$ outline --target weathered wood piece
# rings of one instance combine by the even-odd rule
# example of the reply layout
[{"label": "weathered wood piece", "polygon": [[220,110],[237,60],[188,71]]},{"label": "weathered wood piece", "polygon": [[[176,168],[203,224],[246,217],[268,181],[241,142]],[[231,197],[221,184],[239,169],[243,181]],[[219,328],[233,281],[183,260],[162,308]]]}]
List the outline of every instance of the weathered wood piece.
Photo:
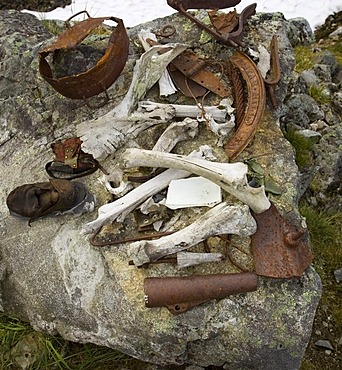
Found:
[{"label": "weathered wood piece", "polygon": [[211,236],[226,234],[232,234],[244,236],[249,236],[256,232],[256,223],[254,219],[251,215],[249,209],[246,205],[238,206],[233,206],[223,202],[213,208],[200,217],[190,225],[179,231],[152,241],[140,241],[131,243],[128,249],[128,255],[133,261],[135,265],[140,266],[146,263],[156,261],[165,256],[183,251],[205,240]]},{"label": "weathered wood piece", "polygon": [[247,174],[248,168],[246,164],[240,162],[234,163],[223,163],[211,162],[206,160],[179,155],[131,148],[125,151],[123,158],[123,163],[125,167],[129,167],[142,166],[174,168],[188,171],[197,175],[205,177],[218,185],[223,189],[233,195],[251,208],[255,213],[260,213],[268,209],[271,205],[265,193],[264,187],[254,188],[248,185],[247,178]]}]

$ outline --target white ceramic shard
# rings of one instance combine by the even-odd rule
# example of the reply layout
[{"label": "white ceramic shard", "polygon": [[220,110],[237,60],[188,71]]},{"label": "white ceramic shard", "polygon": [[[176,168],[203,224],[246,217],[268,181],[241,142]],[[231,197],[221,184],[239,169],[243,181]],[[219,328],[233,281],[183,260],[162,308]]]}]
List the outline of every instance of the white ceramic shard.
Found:
[{"label": "white ceramic shard", "polygon": [[211,181],[202,177],[190,177],[192,178],[185,179],[173,180],[169,185],[165,204],[168,208],[173,209],[192,207],[206,206],[211,207],[221,202],[222,199],[220,186],[219,186]]}]

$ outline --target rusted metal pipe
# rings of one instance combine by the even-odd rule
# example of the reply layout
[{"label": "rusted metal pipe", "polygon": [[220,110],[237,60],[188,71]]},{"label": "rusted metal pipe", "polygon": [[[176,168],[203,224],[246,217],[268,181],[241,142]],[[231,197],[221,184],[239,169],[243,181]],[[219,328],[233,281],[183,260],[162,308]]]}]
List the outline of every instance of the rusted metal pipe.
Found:
[{"label": "rusted metal pipe", "polygon": [[158,307],[165,307],[174,315],[182,313],[200,304],[216,299],[221,299],[231,295],[254,291],[257,289],[257,276],[249,272],[244,273],[226,274],[197,275],[182,277],[163,277],[165,278],[154,277],[146,278],[144,284],[145,300],[145,304],[147,308]]}]

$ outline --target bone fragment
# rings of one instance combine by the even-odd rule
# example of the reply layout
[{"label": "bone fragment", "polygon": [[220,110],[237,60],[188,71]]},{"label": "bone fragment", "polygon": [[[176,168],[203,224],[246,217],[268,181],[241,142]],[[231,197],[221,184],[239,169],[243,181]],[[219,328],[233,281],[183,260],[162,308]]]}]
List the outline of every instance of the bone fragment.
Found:
[{"label": "bone fragment", "polygon": [[[128,214],[136,208],[147,199],[151,196],[166,188],[172,180],[177,179],[185,178],[191,175],[191,173],[183,170],[177,170],[169,169],[160,174],[148,181],[142,184],[125,195],[111,203],[105,204],[98,209],[98,218],[84,225],[82,229],[82,234],[86,234],[93,233],[105,224],[115,220],[122,222]],[[189,156],[202,157],[203,153],[200,147],[200,150],[192,152]]]},{"label": "bone fragment", "polygon": [[250,236],[256,232],[256,223],[254,219],[251,215],[249,209],[246,205],[238,206],[231,206],[224,202],[213,208],[200,217],[190,225],[179,231],[152,241],[139,241],[131,243],[128,249],[128,255],[133,260],[135,265],[140,266],[146,263],[152,262],[168,255],[180,252],[193,246],[212,236],[226,234],[234,234],[242,236]]},{"label": "bone fragment", "polygon": [[[172,81],[170,74],[169,74],[167,69],[165,69],[158,82],[159,86],[159,91],[161,96],[166,96],[174,94],[177,90]],[[154,41],[157,41],[156,35],[153,33],[144,29],[140,31],[138,36],[141,43],[145,51],[148,51],[151,47],[151,45],[146,41],[148,38]]]},{"label": "bone fragment", "polygon": [[214,120],[219,122],[223,122],[227,121],[228,116],[232,114],[235,109],[231,107],[230,103],[227,99],[223,99],[221,103],[217,106],[204,106],[203,109],[196,105],[188,105],[168,104],[158,103],[150,101],[142,101],[138,104],[138,108],[136,112],[131,115],[132,119],[136,120],[140,120],[148,118],[151,119],[155,118],[159,116],[159,120],[166,120],[165,116],[169,120],[173,118],[173,117],[180,118],[188,117],[193,118],[201,117],[203,112],[210,115]]},{"label": "bone fragment", "polygon": [[[132,190],[133,186],[131,183],[128,183],[123,180],[123,172],[120,168],[116,167],[109,175],[104,175],[98,178],[98,181],[105,187],[108,192],[118,197],[122,197],[124,195],[128,192]],[[118,185],[114,187],[109,183],[119,184]]]},{"label": "bone fragment", "polygon": [[186,118],[180,122],[172,122],[159,138],[156,143],[152,150],[155,151],[166,152],[170,152],[175,146],[178,142],[187,140],[194,139],[198,133],[198,121],[190,118]]},{"label": "bone fragment", "polygon": [[187,45],[177,43],[171,44],[165,45],[157,45],[152,47],[141,56],[134,68],[132,81],[129,89],[123,100],[121,102],[117,107],[113,109],[113,115],[117,118],[127,118],[137,106],[138,103],[145,94],[160,78],[166,69],[167,65],[177,56],[187,48]]},{"label": "bone fragment", "polygon": [[[149,127],[158,123],[154,120],[144,121],[138,124],[135,122],[130,122],[130,114],[137,106],[138,102],[146,93],[159,79],[165,70],[167,65],[178,55],[186,49],[188,45],[175,43],[165,46],[161,45],[155,46],[141,56],[134,67],[132,81],[129,89],[126,95],[120,104],[106,114],[98,118],[80,123],[77,127],[77,134],[83,141],[82,146],[84,151],[91,154],[98,160],[103,160],[123,145],[130,139],[137,137],[139,133]],[[164,53],[158,54],[160,50],[169,50]]]},{"label": "bone fragment", "polygon": [[268,209],[271,205],[265,193],[264,187],[254,188],[248,185],[247,178],[247,174],[248,168],[246,164],[240,162],[234,163],[223,163],[211,162],[206,160],[179,155],[139,149],[127,149],[124,154],[124,167],[130,167],[141,166],[174,168],[184,170],[206,178],[212,181],[244,203],[248,205],[255,213],[260,213]]},{"label": "bone fragment", "polygon": [[178,253],[177,254],[177,267],[179,268],[183,268],[200,264],[212,262],[218,262],[223,260],[224,256],[220,253],[204,253],[184,252],[180,252]]}]

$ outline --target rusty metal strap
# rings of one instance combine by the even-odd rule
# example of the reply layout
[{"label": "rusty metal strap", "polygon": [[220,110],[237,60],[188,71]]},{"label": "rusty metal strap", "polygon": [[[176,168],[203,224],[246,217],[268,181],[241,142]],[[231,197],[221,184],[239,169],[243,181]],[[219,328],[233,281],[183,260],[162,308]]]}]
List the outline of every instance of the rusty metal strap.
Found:
[{"label": "rusty metal strap", "polygon": [[[206,66],[207,65],[206,61],[200,59],[195,53],[190,50],[186,50],[174,59],[170,64],[177,69],[180,73],[184,75],[183,79],[186,77],[190,79],[200,85],[213,92],[222,98],[228,96],[229,93],[219,77],[218,77],[207,69]],[[187,97],[192,95],[187,95],[185,90],[189,90],[182,88],[183,92]],[[174,74],[171,69],[171,75],[174,79]]]},{"label": "rusty metal strap", "polygon": [[[119,76],[127,61],[129,45],[129,39],[123,21],[115,17],[90,18],[87,19],[74,25],[61,34],[56,41],[39,52],[39,70],[42,77],[61,94],[72,99],[85,99],[93,96],[105,91],[110,87]],[[63,49],[70,49],[75,47],[81,42],[97,27],[106,20],[111,20],[117,23],[109,39],[108,45],[103,56],[99,60],[95,66],[82,73],[75,75],[58,78],[54,78],[51,68],[46,58],[49,54],[57,52]]]}]

